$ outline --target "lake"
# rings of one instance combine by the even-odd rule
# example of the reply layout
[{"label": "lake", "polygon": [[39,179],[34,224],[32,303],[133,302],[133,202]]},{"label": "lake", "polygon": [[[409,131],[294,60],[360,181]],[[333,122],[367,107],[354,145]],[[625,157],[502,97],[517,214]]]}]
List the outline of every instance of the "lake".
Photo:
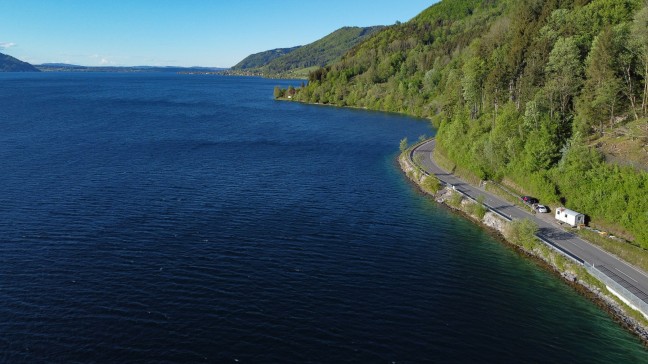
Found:
[{"label": "lake", "polygon": [[273,86],[297,85],[302,82],[206,75],[45,73],[41,74],[0,74],[0,361],[8,363],[68,362],[281,363],[559,362],[618,363],[648,362],[648,353],[638,339],[616,324],[609,316],[556,277],[494,239],[487,232],[432,202],[409,184],[395,163],[400,139],[435,134],[426,121],[393,114],[273,101]]}]

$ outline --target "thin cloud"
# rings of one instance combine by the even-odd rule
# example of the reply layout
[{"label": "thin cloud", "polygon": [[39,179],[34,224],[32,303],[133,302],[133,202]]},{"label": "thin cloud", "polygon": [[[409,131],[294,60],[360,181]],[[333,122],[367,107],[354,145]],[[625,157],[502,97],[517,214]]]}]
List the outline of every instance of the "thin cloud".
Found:
[{"label": "thin cloud", "polygon": [[107,57],[97,54],[93,54],[88,57],[98,62],[98,63],[103,66],[106,65],[112,65],[115,63]]},{"label": "thin cloud", "polygon": [[12,42],[0,42],[0,49],[7,49],[15,46],[16,44]]}]

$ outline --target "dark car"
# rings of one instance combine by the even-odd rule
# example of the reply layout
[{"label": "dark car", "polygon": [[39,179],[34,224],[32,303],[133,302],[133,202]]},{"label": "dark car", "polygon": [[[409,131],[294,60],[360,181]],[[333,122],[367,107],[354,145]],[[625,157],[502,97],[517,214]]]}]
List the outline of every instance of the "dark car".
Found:
[{"label": "dark car", "polygon": [[529,205],[537,204],[539,201],[539,200],[533,197],[527,196],[522,196],[521,198],[523,202]]}]

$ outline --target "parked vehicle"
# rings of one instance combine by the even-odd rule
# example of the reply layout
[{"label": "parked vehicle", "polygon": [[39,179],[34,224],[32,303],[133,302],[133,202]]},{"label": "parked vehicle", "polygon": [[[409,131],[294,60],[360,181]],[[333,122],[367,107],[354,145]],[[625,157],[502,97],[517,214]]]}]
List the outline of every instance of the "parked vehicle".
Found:
[{"label": "parked vehicle", "polygon": [[582,214],[575,211],[570,210],[563,207],[556,208],[555,217],[558,221],[566,223],[574,227],[585,224],[585,215]]},{"label": "parked vehicle", "polygon": [[539,201],[539,200],[533,197],[527,196],[522,196],[521,198],[523,202],[529,205],[537,204]]},{"label": "parked vehicle", "polygon": [[535,210],[540,213],[548,213],[549,211],[549,210],[546,206],[538,204],[538,205],[535,206]]}]

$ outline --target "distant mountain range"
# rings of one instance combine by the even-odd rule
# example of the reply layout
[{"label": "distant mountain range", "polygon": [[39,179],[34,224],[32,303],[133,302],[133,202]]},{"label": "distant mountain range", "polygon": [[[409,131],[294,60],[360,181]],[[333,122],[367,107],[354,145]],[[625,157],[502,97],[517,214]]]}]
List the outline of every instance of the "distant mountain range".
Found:
[{"label": "distant mountain range", "polygon": [[275,49],[250,55],[234,66],[231,70],[235,72],[261,75],[266,76],[307,77],[309,71],[319,68],[338,59],[352,48],[383,28],[381,25],[372,27],[344,27],[308,45]]},{"label": "distant mountain range", "polygon": [[137,72],[196,73],[226,73],[259,75],[271,77],[284,77],[307,78],[310,72],[339,59],[356,45],[362,42],[383,28],[383,26],[376,26],[372,27],[344,27],[312,43],[302,46],[274,49],[250,55],[230,69],[210,67],[176,67],[138,66],[126,67],[104,66],[93,67],[62,63],[45,63],[34,66],[10,56],[0,53],[0,72],[120,72],[124,73]]},{"label": "distant mountain range", "polygon": [[127,67],[105,66],[93,67],[62,63],[43,63],[45,64],[35,65],[38,70],[46,72],[120,72],[124,73],[139,72],[155,72],[178,73],[215,73],[224,70],[224,68],[208,67],[183,67],[167,66],[163,67],[153,66],[133,66]]},{"label": "distant mountain range", "polygon": [[152,66],[139,66],[125,67],[105,66],[93,67],[62,63],[46,63],[38,65],[32,65],[5,54],[0,53],[0,72],[94,72],[121,72],[125,73],[132,72],[156,72],[198,74],[213,73],[217,73],[222,72],[226,68],[208,67],[182,67],[168,66],[164,67]]},{"label": "distant mountain range", "polygon": [[26,62],[21,61],[11,56],[4,54],[0,53],[0,72],[39,72],[39,70],[30,64]]}]

